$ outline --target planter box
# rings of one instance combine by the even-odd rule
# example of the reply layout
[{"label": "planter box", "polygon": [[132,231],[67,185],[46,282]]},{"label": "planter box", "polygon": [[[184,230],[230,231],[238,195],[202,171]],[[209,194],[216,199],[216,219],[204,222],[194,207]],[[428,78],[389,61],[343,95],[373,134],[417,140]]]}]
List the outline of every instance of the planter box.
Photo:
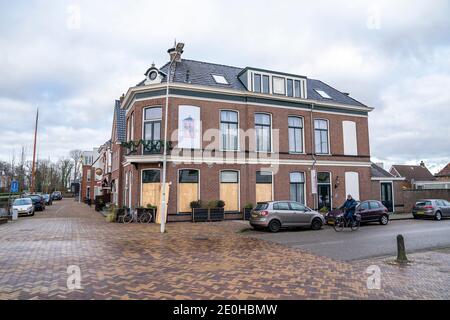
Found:
[{"label": "planter box", "polygon": [[251,214],[251,210],[252,212],[253,208],[244,208],[244,220],[250,220]]},{"label": "planter box", "polygon": [[210,208],[209,211],[209,221],[223,221],[224,219],[224,208]]},{"label": "planter box", "polygon": [[209,209],[203,208],[195,208],[193,209],[192,210],[192,221],[195,222],[206,222],[208,221],[209,213]]}]

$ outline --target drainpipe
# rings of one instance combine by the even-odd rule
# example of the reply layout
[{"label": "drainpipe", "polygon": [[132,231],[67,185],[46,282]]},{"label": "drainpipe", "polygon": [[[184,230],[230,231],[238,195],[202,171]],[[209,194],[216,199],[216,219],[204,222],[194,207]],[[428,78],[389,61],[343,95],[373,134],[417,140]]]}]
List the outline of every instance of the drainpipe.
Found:
[{"label": "drainpipe", "polygon": [[[314,103],[312,103],[311,106],[310,116],[311,134],[311,144],[312,150],[311,155],[313,160],[312,169],[312,170],[316,170],[316,164],[317,160],[315,154],[315,148],[314,129],[314,122],[313,115]],[[313,194],[314,202],[314,209],[317,203],[317,199],[318,193],[317,195],[318,189],[316,186],[316,192],[317,193]],[[317,171],[316,173],[316,177],[314,177],[316,180],[315,184],[317,185]],[[312,176],[311,179],[313,178]]]}]

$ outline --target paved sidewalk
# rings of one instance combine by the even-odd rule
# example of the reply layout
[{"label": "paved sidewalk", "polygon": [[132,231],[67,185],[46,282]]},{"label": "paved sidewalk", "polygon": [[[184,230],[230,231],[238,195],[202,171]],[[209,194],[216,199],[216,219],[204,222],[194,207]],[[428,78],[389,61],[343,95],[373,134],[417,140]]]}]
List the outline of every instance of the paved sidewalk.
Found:
[{"label": "paved sidewalk", "polygon": [[[368,290],[366,286],[366,268],[368,264],[381,263],[380,260],[355,263],[340,262],[286,246],[244,236],[240,231],[244,228],[243,224],[234,222],[202,223],[172,223],[167,225],[168,232],[164,234],[159,233],[159,225],[125,224],[106,223],[103,217],[85,205],[66,199],[29,218],[23,218],[0,227],[0,299],[366,299],[417,298],[417,293],[404,290],[404,281],[409,281],[402,270],[391,267],[383,267],[385,276],[382,290]],[[71,290],[67,289],[67,266],[78,265],[81,271],[81,290]],[[447,279],[426,289],[438,294],[448,285]],[[415,268],[409,275],[418,276],[419,269]],[[427,273],[421,275],[423,283],[427,281]]]},{"label": "paved sidewalk", "polygon": [[413,219],[413,217],[412,213],[392,213],[394,214],[390,214],[390,220],[404,220]]}]

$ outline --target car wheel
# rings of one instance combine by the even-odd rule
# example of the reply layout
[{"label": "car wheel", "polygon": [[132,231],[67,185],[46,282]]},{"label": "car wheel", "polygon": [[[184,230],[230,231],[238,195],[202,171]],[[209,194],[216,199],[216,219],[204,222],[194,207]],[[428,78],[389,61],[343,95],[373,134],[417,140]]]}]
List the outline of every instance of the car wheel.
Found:
[{"label": "car wheel", "polygon": [[383,225],[387,225],[389,221],[389,217],[387,215],[383,215],[380,219],[380,224]]},{"label": "car wheel", "polygon": [[321,229],[323,224],[321,220],[316,218],[316,219],[313,220],[311,225],[311,229],[314,230],[319,230]]},{"label": "car wheel", "polygon": [[270,231],[275,233],[279,231],[281,228],[281,223],[277,220],[273,220],[269,223],[268,227]]},{"label": "car wheel", "polygon": [[442,215],[440,211],[437,211],[435,215],[435,220],[440,221],[442,219]]},{"label": "car wheel", "polygon": [[34,216],[35,214],[34,210],[30,215],[30,216]]}]

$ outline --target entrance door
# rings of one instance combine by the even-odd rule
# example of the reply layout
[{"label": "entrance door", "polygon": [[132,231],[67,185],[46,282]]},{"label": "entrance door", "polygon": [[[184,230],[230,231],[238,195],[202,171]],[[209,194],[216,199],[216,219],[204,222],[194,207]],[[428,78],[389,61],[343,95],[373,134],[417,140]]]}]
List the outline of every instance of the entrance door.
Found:
[{"label": "entrance door", "polygon": [[318,208],[319,210],[324,207],[328,208],[328,210],[331,210],[331,190],[330,185],[318,185]]},{"label": "entrance door", "polygon": [[392,187],[392,183],[388,182],[382,182],[381,185],[381,201],[386,208],[387,208],[389,212],[393,212],[393,200]]}]

